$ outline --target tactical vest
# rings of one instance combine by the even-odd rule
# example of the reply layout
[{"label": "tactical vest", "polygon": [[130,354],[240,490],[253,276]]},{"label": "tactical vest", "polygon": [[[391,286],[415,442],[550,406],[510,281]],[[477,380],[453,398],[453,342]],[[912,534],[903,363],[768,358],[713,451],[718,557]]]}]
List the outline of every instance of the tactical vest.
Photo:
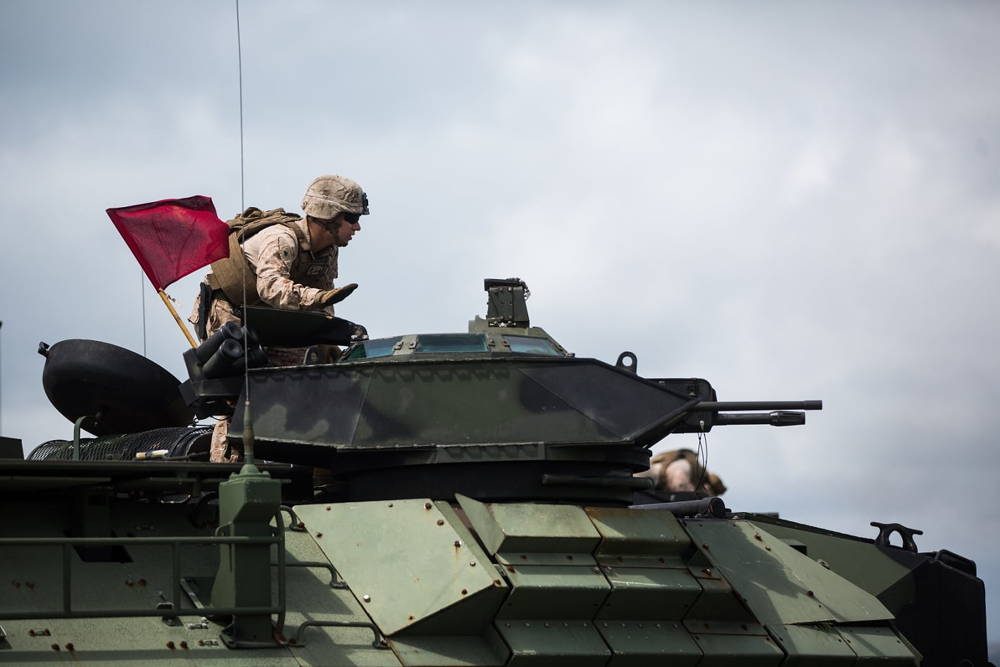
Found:
[{"label": "tactical vest", "polygon": [[247,305],[258,305],[263,303],[256,286],[256,274],[253,267],[244,254],[241,244],[265,228],[278,224],[283,225],[292,231],[300,244],[306,240],[305,233],[297,223],[302,219],[299,215],[285,212],[282,208],[265,211],[255,207],[249,207],[244,212],[228,222],[229,230],[229,256],[212,263],[208,281],[213,290],[221,290],[227,300],[234,304],[242,304],[245,292]]}]

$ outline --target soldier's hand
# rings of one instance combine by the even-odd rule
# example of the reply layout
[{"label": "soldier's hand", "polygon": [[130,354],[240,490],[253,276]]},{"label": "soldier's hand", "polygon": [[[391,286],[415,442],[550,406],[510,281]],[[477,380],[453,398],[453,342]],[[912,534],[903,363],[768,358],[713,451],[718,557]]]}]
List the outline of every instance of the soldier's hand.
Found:
[{"label": "soldier's hand", "polygon": [[352,341],[361,341],[368,340],[369,338],[367,330],[363,325],[357,324],[353,324],[353,329],[351,337]]},{"label": "soldier's hand", "polygon": [[342,287],[323,291],[319,293],[316,303],[317,307],[324,307],[341,302],[353,293],[359,287],[355,282]]}]

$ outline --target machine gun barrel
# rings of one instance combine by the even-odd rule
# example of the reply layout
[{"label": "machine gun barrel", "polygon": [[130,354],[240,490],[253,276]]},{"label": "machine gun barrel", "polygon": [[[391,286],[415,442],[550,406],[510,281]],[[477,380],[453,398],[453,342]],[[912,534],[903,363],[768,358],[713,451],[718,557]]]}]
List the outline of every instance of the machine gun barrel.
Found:
[{"label": "machine gun barrel", "polygon": [[696,405],[696,410],[724,411],[739,411],[762,410],[772,411],[789,410],[822,410],[822,400],[805,400],[803,401],[702,401]]},{"label": "machine gun barrel", "polygon": [[772,411],[774,412],[734,413],[719,413],[715,419],[715,425],[719,426],[726,425],[745,425],[760,424],[780,427],[787,426],[805,425],[805,413],[790,411]]},{"label": "machine gun barrel", "polygon": [[806,420],[805,414],[796,410],[822,410],[822,400],[803,400],[801,401],[701,401],[695,404],[683,421],[674,425],[671,431],[676,433],[707,432],[714,426],[733,425],[749,425],[756,424],[776,426],[792,426],[805,424]]}]

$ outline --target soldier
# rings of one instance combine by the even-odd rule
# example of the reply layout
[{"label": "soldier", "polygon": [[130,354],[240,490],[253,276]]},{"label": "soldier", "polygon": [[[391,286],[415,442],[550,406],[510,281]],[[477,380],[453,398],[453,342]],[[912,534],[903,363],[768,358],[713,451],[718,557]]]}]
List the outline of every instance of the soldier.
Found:
[{"label": "soldier", "polygon": [[[326,175],[315,178],[307,189],[302,201],[303,217],[277,209],[266,211],[251,207],[230,222],[230,257],[214,262],[203,283],[190,319],[202,341],[229,321],[241,322],[240,307],[244,302],[248,305],[265,305],[280,309],[321,311],[333,316],[334,305],[349,296],[359,285],[353,283],[334,289],[333,282],[338,275],[338,254],[360,229],[360,216],[369,214],[367,195],[356,182],[338,175]],[[213,431],[211,461],[238,460],[238,453],[226,456],[228,420],[220,420]],[[302,363],[305,350],[298,348],[271,348],[267,350],[271,365],[288,365]]]},{"label": "soldier", "polygon": [[655,482],[654,491],[669,493],[687,493],[698,492],[706,495],[719,496],[726,492],[726,487],[717,475],[705,469],[699,462],[697,453],[689,449],[679,449],[659,453],[650,458],[650,469],[635,475],[653,478]]}]

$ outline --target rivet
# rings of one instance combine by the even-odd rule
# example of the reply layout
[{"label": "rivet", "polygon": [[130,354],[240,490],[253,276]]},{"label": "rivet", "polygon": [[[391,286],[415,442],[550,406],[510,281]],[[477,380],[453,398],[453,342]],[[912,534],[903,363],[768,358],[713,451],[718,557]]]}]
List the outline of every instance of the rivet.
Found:
[{"label": "rivet", "polygon": [[461,592],[462,595],[467,595],[468,592],[467,589],[462,589]]},{"label": "rivet", "polygon": [[56,651],[60,651],[61,650],[60,646],[56,643],[53,643],[51,646],[52,650]]},{"label": "rivet", "polygon": [[76,649],[73,643],[67,643],[66,646],[66,650],[72,652]]},{"label": "rivet", "polygon": [[472,567],[474,567],[477,565],[476,561],[470,561],[469,565]]},{"label": "rivet", "polygon": [[436,523],[439,526],[443,526],[445,522],[444,521],[443,519],[438,519]]},{"label": "rivet", "polygon": [[181,641],[180,643],[180,647],[185,650],[188,650],[188,645],[186,641]]},{"label": "rivet", "polygon": [[456,540],[452,543],[455,548],[459,548],[462,546],[460,540]]},{"label": "rivet", "polygon": [[326,506],[325,509],[327,511],[331,511],[331,506]]},{"label": "rivet", "polygon": [[365,593],[362,597],[362,600],[367,603],[368,603],[372,600],[371,599],[370,595],[366,594]]},{"label": "rivet", "polygon": [[174,650],[177,648],[176,647],[173,641],[169,641],[166,643],[166,647],[170,650]]},{"label": "rivet", "polygon": [[432,507],[432,503],[428,502],[425,502],[424,506],[425,510],[430,510]]},{"label": "rivet", "polygon": [[317,532],[316,535],[317,538],[322,538],[323,534],[322,532]]}]

